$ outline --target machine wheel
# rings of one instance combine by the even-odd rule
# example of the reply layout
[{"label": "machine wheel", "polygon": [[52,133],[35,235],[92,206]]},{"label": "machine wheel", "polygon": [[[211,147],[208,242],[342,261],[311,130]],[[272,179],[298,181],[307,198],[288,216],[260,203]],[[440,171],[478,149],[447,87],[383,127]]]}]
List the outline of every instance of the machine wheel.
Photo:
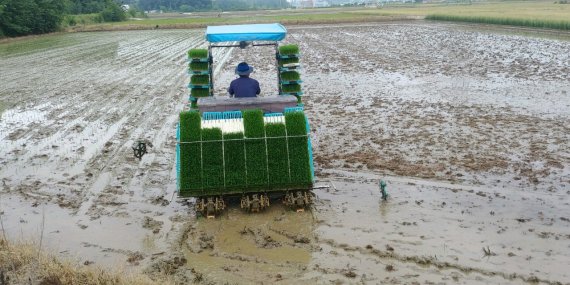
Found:
[{"label": "machine wheel", "polygon": [[290,192],[286,192],[283,202],[285,205],[299,212],[304,211],[305,208],[313,203],[313,194],[309,191],[303,190],[299,190],[301,191]]},{"label": "machine wheel", "polygon": [[225,209],[225,203],[222,197],[207,197],[205,198],[201,198],[196,201],[195,210],[203,216],[210,218],[215,218],[215,216]]},{"label": "machine wheel", "polygon": [[269,198],[267,194],[253,194],[249,195],[246,195],[242,196],[240,203],[242,209],[244,209],[250,212],[259,212],[270,206],[270,202]]}]

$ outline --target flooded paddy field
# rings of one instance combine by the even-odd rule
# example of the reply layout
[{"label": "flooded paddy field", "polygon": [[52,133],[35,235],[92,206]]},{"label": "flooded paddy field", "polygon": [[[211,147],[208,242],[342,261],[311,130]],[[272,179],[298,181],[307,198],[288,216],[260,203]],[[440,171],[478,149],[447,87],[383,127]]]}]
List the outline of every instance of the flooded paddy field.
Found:
[{"label": "flooded paddy field", "polygon": [[[0,210],[3,234],[12,240],[43,240],[45,248],[82,263],[121,268],[157,276],[167,268],[178,282],[227,283],[322,283],[421,284],[425,283],[474,284],[570,284],[570,275],[566,269],[570,259],[570,96],[570,36],[519,35],[503,29],[487,30],[468,25],[399,22],[387,24],[291,27],[286,42],[299,44],[302,53],[304,102],[311,125],[318,183],[329,187],[314,191],[318,199],[312,210],[296,214],[273,201],[272,208],[261,214],[245,214],[236,203],[214,221],[195,217],[191,202],[176,200],[175,150],[177,118],[187,99],[186,50],[204,46],[203,30],[141,31],[67,34],[0,45]],[[233,76],[233,66],[244,60],[253,65],[264,95],[277,94],[273,50],[258,47],[250,49],[215,50],[216,93],[222,95]],[[134,158],[131,146],[139,138],[152,142],[149,153],[140,160]],[[388,181],[389,201],[381,202],[377,185],[379,178]]]}]

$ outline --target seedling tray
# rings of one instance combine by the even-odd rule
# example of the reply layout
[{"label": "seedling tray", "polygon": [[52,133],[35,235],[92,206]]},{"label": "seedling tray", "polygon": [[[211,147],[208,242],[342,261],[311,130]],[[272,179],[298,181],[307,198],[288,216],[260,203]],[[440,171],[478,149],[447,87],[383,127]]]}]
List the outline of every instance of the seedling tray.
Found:
[{"label": "seedling tray", "polygon": [[209,62],[209,59],[207,58],[189,58],[188,57],[187,62]]},{"label": "seedling tray", "polygon": [[197,85],[192,84],[188,84],[188,88],[192,88],[203,89],[210,88],[210,85],[209,84]]},{"label": "seedling tray", "polygon": [[284,55],[278,54],[277,57],[277,59],[284,59],[299,58],[300,56],[300,54],[296,54]]},{"label": "seedling tray", "polygon": [[297,80],[287,81],[283,80],[282,79],[281,84],[299,84],[303,82],[302,80]]},{"label": "seedling tray", "polygon": [[208,75],[209,73],[209,71],[207,70],[199,71],[195,71],[189,70],[188,73],[190,75]]},{"label": "seedling tray", "polygon": [[302,96],[303,94],[303,92],[283,92],[279,94],[282,95],[287,95]]}]

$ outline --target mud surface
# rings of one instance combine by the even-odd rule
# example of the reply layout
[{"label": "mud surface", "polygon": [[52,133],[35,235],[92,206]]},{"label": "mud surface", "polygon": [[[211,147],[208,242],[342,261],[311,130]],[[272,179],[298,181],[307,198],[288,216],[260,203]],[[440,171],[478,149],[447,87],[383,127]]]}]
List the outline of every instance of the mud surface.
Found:
[{"label": "mud surface", "polygon": [[[293,27],[286,41],[301,46],[306,110],[310,120],[319,185],[330,187],[314,191],[319,199],[310,212],[296,213],[275,202],[265,214],[244,214],[235,203],[215,221],[195,217],[191,203],[175,200],[175,131],[178,114],[187,99],[186,50],[203,45],[203,31],[145,31],[69,34],[0,45],[0,214],[3,234],[12,239],[42,239],[44,246],[87,264],[122,267],[152,275],[165,271],[182,283],[349,283],[420,284],[427,283],[498,284],[519,283],[569,284],[570,276],[566,270],[570,255],[570,197],[570,70],[569,37],[556,39],[518,35],[498,30],[479,30],[472,26],[416,22],[394,24]],[[264,95],[276,94],[276,76],[271,48],[256,48],[249,50],[216,50],[216,93],[221,95],[233,77],[233,66],[244,60],[255,66]],[[137,139],[147,139],[153,145],[141,160],[134,158],[131,147]],[[389,200],[381,203],[376,181],[381,178],[388,181]]]}]

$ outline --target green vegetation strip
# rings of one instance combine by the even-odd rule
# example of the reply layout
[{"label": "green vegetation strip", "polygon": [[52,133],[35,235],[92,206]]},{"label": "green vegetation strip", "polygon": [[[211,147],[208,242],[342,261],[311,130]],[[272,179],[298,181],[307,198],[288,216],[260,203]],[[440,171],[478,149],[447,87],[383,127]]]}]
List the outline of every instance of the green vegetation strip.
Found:
[{"label": "green vegetation strip", "polygon": [[209,88],[192,88],[191,91],[191,96],[195,97],[196,98],[205,97],[209,96]]},{"label": "green vegetation strip", "polygon": [[279,59],[278,62],[279,66],[282,66],[286,64],[295,63],[299,63],[299,58],[285,58],[283,59]]},{"label": "green vegetation strip", "polygon": [[269,123],[265,127],[267,138],[267,145],[268,155],[267,155],[269,175],[269,185],[272,186],[286,185],[290,182],[289,171],[289,167],[287,146],[286,129],[285,124],[273,123]]},{"label": "green vegetation strip", "polygon": [[209,75],[192,75],[191,78],[191,84],[196,85],[208,85],[209,83]]},{"label": "green vegetation strip", "polygon": [[491,17],[487,16],[471,16],[455,15],[435,14],[425,16],[427,20],[448,21],[457,22],[480,23],[487,24],[506,25],[539,28],[544,28],[564,30],[570,30],[570,17],[568,21],[562,20],[554,20],[514,18]]},{"label": "green vegetation strip", "polygon": [[267,159],[265,138],[265,131],[262,111],[258,109],[246,110],[242,111],[244,126],[244,132],[246,139],[245,143],[246,149],[246,158],[247,178],[248,186],[262,186],[267,185]]},{"label": "green vegetation strip", "polygon": [[245,152],[245,148],[244,133],[228,133],[223,135],[224,141],[224,156],[226,177],[225,175],[226,183],[226,187],[232,189],[244,187],[246,186],[246,175]]},{"label": "green vegetation strip", "polygon": [[292,44],[287,45],[279,46],[279,53],[282,55],[295,55],[299,54],[299,50],[298,45]]},{"label": "green vegetation strip", "polygon": [[282,72],[281,75],[281,79],[285,81],[295,81],[300,80],[300,75],[298,72],[294,71],[289,71],[285,72]]},{"label": "green vegetation strip", "polygon": [[306,126],[306,119],[303,112],[290,112],[285,114],[286,127],[287,135],[289,136],[288,143],[290,167],[292,186],[301,186],[310,184],[312,182],[308,149],[308,140]]},{"label": "green vegetation strip", "polygon": [[222,143],[222,132],[220,128],[209,128],[207,129],[202,129],[202,137],[203,141],[202,146],[202,150],[203,174],[204,172],[203,180],[204,188],[208,194],[212,195],[219,194],[217,190],[224,188],[223,148]]},{"label": "green vegetation strip", "polygon": [[208,70],[209,64],[206,62],[190,62],[189,65],[190,70],[193,71],[206,71]]},{"label": "green vegetation strip", "polygon": [[180,191],[182,195],[193,195],[202,194],[201,190],[202,186],[202,176],[201,145],[201,119],[199,112],[193,111],[180,112],[180,174],[179,178],[180,186]]},{"label": "green vegetation strip", "polygon": [[264,124],[262,110],[243,110],[244,133],[231,133],[223,134],[220,128],[201,129],[201,118],[199,112],[193,111],[180,112],[180,195],[187,196],[218,195],[225,193],[236,193],[236,191],[249,191],[279,189],[287,187],[306,187],[312,183],[306,126],[306,119],[303,112],[293,112],[285,114],[285,124],[279,123],[272,123]]},{"label": "green vegetation strip", "polygon": [[300,92],[301,90],[301,85],[299,84],[282,84],[282,92],[287,93],[291,93]]},{"label": "green vegetation strip", "polygon": [[207,58],[208,56],[208,50],[206,49],[192,49],[188,51],[188,57],[191,59],[200,59]]}]

